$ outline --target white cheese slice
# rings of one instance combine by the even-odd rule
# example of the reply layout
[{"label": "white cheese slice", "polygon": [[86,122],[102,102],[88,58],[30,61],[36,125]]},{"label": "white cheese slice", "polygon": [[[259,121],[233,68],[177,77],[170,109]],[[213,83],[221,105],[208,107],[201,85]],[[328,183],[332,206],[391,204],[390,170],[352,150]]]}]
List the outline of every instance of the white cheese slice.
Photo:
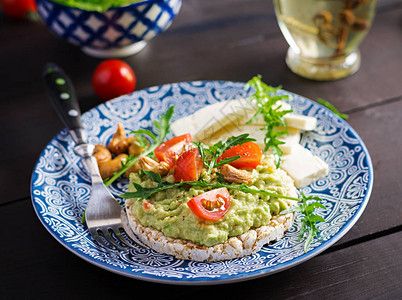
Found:
[{"label": "white cheese slice", "polygon": [[200,141],[205,139],[227,125],[239,119],[244,120],[244,123],[254,115],[256,111],[255,107],[246,99],[239,99],[227,101],[219,102],[212,105],[207,105],[191,115],[176,121],[171,124],[171,131],[177,136],[187,133],[191,134],[194,141]]},{"label": "white cheese slice", "polygon": [[[212,105],[208,105],[189,116],[178,120],[171,124],[171,130],[176,136],[188,133],[192,135],[194,142],[202,141],[207,144],[212,144],[221,140],[225,140],[229,137],[247,133],[264,149],[264,145],[265,132],[260,129],[265,123],[262,117],[250,124],[244,124],[253,117],[256,111],[256,107],[246,99],[238,99],[222,102],[218,102]],[[299,145],[300,137],[300,130],[310,131],[315,129],[317,122],[316,118],[292,113],[284,116],[286,122],[288,127],[288,134],[278,138],[286,143],[280,146],[284,154],[282,157],[281,168],[287,172],[294,180],[297,188],[302,188],[327,175],[329,166],[318,157],[313,155],[309,150]],[[284,102],[279,102],[278,105],[281,105],[281,110],[287,110],[291,109],[290,105]]]},{"label": "white cheese slice", "polygon": [[238,124],[241,122],[234,122],[217,131],[210,136],[202,140],[205,144],[210,145],[214,144],[220,141],[224,141],[232,136],[236,136],[247,133],[249,134],[249,137],[256,139],[256,143],[259,144],[262,149],[264,149],[264,142],[265,132],[261,130],[261,125],[249,124]]},{"label": "white cheese slice", "polygon": [[292,127],[307,131],[310,131],[315,129],[317,124],[317,120],[315,117],[300,115],[292,113],[289,113],[284,116],[285,121],[288,127]]},{"label": "white cheese slice", "polygon": [[280,167],[289,174],[288,175],[294,179],[295,185],[298,189],[306,186],[327,175],[328,173],[328,165],[324,162],[318,157],[313,155],[309,150],[300,145],[295,145],[291,154],[282,156],[281,164]]},{"label": "white cheese slice", "polygon": [[[237,136],[245,133],[249,133],[249,137],[256,139],[255,143],[257,143],[263,150],[265,147],[264,139],[265,137],[265,131],[261,130],[262,125],[256,124],[238,124],[241,122],[234,122],[230,124],[219,130],[212,135],[202,140],[205,144],[210,145],[227,139],[232,136]],[[288,133],[277,138],[285,143],[279,146],[284,154],[290,154],[294,146],[298,144],[300,140],[300,130],[295,128],[288,128]],[[282,131],[282,128],[277,129]]]},{"label": "white cheese slice", "polygon": [[[188,133],[192,135],[194,142],[205,140],[227,125],[236,126],[239,124],[244,124],[253,117],[257,110],[255,106],[246,99],[235,99],[237,100],[232,100],[220,102],[210,105],[205,106],[193,114],[178,120],[171,124],[171,130],[176,136]],[[281,105],[281,110],[286,110],[291,109],[290,105],[287,103],[279,101],[276,105]],[[264,119],[260,118],[253,123],[259,124],[265,124]]]},{"label": "white cheese slice", "polygon": [[300,134],[300,130],[296,128],[294,128],[288,127],[287,129],[288,133],[280,136],[277,139],[286,143],[278,146],[283,152],[284,155],[292,153],[293,150],[294,152],[295,145],[299,145],[301,135]]}]

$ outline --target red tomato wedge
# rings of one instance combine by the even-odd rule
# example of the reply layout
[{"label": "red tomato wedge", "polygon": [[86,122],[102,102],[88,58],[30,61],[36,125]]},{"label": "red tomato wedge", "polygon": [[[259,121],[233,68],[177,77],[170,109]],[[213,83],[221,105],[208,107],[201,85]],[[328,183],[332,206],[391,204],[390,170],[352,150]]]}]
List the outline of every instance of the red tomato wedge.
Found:
[{"label": "red tomato wedge", "polygon": [[199,195],[191,199],[187,204],[193,213],[199,217],[205,220],[215,221],[220,219],[224,217],[230,207],[231,203],[230,195],[227,188],[219,188]]},{"label": "red tomato wedge", "polygon": [[174,166],[176,161],[180,155],[184,152],[189,149],[189,147],[192,143],[192,138],[190,134],[185,134],[180,136],[175,137],[163,143],[155,149],[154,153],[158,160],[167,162],[171,168]]},{"label": "red tomato wedge", "polygon": [[153,203],[146,200],[143,200],[143,207],[146,211],[152,208],[154,204]]},{"label": "red tomato wedge", "polygon": [[180,180],[187,181],[191,181],[198,180],[201,171],[203,166],[203,161],[199,153],[198,148],[193,148],[186,151],[181,154],[177,160],[174,169],[174,175],[176,183],[182,181]]},{"label": "red tomato wedge", "polygon": [[225,151],[222,155],[218,161],[222,160],[229,157],[240,156],[240,158],[228,164],[239,169],[254,169],[261,164],[262,155],[262,151],[259,145],[253,142],[248,142],[243,144],[235,146]]}]

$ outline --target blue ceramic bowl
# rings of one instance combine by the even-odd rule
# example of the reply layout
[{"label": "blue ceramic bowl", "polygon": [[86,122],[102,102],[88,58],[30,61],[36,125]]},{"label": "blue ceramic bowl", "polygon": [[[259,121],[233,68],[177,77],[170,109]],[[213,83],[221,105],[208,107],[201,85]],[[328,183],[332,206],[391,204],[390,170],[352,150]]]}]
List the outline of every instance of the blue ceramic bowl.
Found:
[{"label": "blue ceramic bowl", "polygon": [[182,0],[148,0],[122,7],[112,8],[104,12],[88,11],[76,8],[69,7],[47,0],[36,0],[39,14],[45,23],[55,34],[71,43],[80,46],[85,53],[93,56],[101,58],[123,57],[135,54],[142,50],[145,46],[147,41],[151,39],[168,28],[179,11],[182,4]]}]

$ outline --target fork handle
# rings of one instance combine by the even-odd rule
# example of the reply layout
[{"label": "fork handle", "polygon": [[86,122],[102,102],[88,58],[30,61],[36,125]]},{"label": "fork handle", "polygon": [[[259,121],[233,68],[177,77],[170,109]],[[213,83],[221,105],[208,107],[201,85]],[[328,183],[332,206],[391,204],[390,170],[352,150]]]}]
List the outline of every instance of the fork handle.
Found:
[{"label": "fork handle", "polygon": [[69,78],[60,67],[52,63],[48,63],[44,69],[43,75],[47,91],[54,108],[65,126],[69,131],[74,140],[77,145],[85,143],[87,138],[82,125],[80,108],[75,93],[71,80]]}]

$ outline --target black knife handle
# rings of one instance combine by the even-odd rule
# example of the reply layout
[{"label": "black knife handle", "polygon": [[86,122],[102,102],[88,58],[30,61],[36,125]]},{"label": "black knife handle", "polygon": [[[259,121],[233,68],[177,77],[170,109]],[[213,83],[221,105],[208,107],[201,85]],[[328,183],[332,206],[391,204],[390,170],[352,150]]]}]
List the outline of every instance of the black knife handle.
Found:
[{"label": "black knife handle", "polygon": [[43,74],[44,79],[47,92],[53,106],[64,125],[68,129],[74,140],[77,144],[86,143],[86,137],[83,128],[81,118],[81,113],[78,101],[71,81],[61,68],[54,64],[48,63],[45,67]]}]

